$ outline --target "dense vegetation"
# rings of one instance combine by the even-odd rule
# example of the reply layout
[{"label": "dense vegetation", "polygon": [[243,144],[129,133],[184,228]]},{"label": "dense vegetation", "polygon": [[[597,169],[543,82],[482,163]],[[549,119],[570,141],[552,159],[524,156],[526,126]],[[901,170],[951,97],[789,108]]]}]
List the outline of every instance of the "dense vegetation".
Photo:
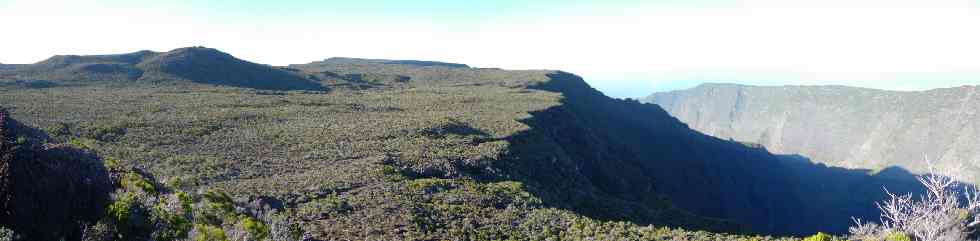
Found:
[{"label": "dense vegetation", "polygon": [[[71,143],[75,148],[95,150],[103,155],[110,170],[129,170],[113,171],[119,179],[103,220],[94,224],[89,235],[109,237],[139,238],[185,237],[180,234],[194,230],[193,237],[229,235],[242,221],[226,221],[222,218],[188,226],[195,217],[211,214],[189,214],[174,203],[181,200],[181,193],[203,193],[197,200],[207,200],[207,191],[216,188],[236,194],[238,204],[246,204],[272,196],[274,200],[283,200],[279,216],[265,217],[262,222],[270,223],[278,219],[295,218],[287,226],[295,225],[300,231],[327,239],[353,238],[358,239],[437,239],[460,237],[476,240],[502,239],[507,238],[534,240],[550,237],[572,240],[576,237],[686,237],[690,239],[725,240],[732,238],[716,234],[639,226],[628,222],[599,221],[565,210],[547,207],[540,199],[528,193],[523,183],[511,181],[489,181],[466,174],[466,159],[450,158],[479,150],[446,150],[444,158],[426,153],[443,161],[413,161],[394,156],[364,157],[330,165],[268,168],[228,166],[255,172],[247,174],[240,172],[235,176],[220,173],[214,176],[213,169],[203,169],[207,165],[229,165],[231,161],[219,163],[199,163],[192,167],[167,166],[168,159],[156,157],[160,164],[129,161],[138,158],[155,158],[149,153],[145,156],[127,157],[116,149],[138,133],[134,127],[120,128],[109,125],[78,126],[73,124],[54,124],[46,129],[52,139],[46,141]],[[417,127],[418,134],[406,133],[429,143],[418,143],[424,145],[437,145],[441,142],[465,147],[481,138],[492,139],[488,134],[474,133],[459,120],[436,120]],[[168,185],[160,184],[129,166],[142,166],[159,174]],[[205,128],[188,130],[185,135],[203,135]],[[186,140],[202,145],[208,141]],[[388,142],[383,145],[411,145]],[[344,151],[328,149],[330,154]],[[352,143],[344,148],[358,148]],[[267,160],[265,165],[277,165]],[[134,214],[143,219],[133,220]]]},{"label": "dense vegetation", "polygon": [[0,141],[0,148],[3,152],[0,188],[1,203],[0,224],[5,227],[0,234],[0,240],[184,240],[190,238],[198,240],[298,240],[303,232],[284,214],[270,213],[261,206],[239,205],[223,192],[212,189],[191,193],[182,192],[179,183],[162,184],[154,180],[152,175],[139,169],[122,167],[115,159],[97,157],[78,141],[67,144],[45,144],[50,141],[44,134],[4,117],[5,113],[0,110]]},{"label": "dense vegetation", "polygon": [[[770,240],[774,238],[721,234],[732,233],[811,234],[824,229],[842,234],[853,216],[875,220],[877,211],[872,203],[885,197],[880,188],[886,182],[893,191],[913,191],[914,177],[895,168],[877,172],[831,168],[788,157],[775,156],[762,149],[699,134],[653,105],[605,97],[576,76],[558,71],[514,71],[474,68],[437,62],[332,59],[288,68],[267,67],[261,76],[278,76],[282,71],[325,88],[238,88],[226,86],[225,71],[174,74],[182,78],[155,78],[145,73],[133,81],[87,80],[83,78],[33,78],[50,72],[23,72],[54,61],[0,71],[0,103],[30,130],[20,134],[34,146],[63,145],[97,156],[112,184],[105,206],[80,233],[99,239],[215,240],[247,236],[251,239],[294,240],[303,237],[330,240]],[[168,54],[144,53],[78,58],[121,63],[144,63]],[[190,54],[182,61],[218,66],[240,66],[233,60]],[[12,230],[31,235],[26,229],[13,226]],[[30,84],[44,79],[49,85]]]}]

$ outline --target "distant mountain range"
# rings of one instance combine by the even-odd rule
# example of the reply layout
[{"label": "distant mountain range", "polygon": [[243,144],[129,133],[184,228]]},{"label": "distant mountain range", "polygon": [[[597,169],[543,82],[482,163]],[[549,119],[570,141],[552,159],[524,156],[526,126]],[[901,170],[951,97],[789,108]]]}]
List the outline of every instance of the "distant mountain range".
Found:
[{"label": "distant mountain range", "polygon": [[653,94],[642,101],[657,104],[694,129],[716,137],[744,142],[757,143],[776,153],[802,155],[823,163],[852,168],[879,168],[897,166],[923,173],[927,156],[940,166],[963,168],[965,181],[976,183],[980,168],[980,86],[968,86],[920,91],[890,91],[840,86],[788,86],[768,87],[727,84],[705,84],[691,89]]},{"label": "distant mountain range", "polygon": [[210,84],[266,89],[296,89],[319,90],[322,86],[302,75],[271,66],[258,64],[238,59],[226,53],[213,49],[201,47],[187,47],[165,52],[141,51],[125,54],[80,56],[76,55],[58,55],[34,64],[24,65],[10,65],[0,69],[0,79],[71,81],[136,81],[140,82],[185,81]]}]

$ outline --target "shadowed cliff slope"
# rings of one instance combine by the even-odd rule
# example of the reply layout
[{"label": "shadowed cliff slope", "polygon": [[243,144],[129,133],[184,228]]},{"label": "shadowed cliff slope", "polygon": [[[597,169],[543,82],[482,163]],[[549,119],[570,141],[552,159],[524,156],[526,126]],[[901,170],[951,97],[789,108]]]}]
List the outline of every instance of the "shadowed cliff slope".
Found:
[{"label": "shadowed cliff slope", "polygon": [[[921,192],[912,175],[898,167],[877,173],[866,170],[851,170],[814,164],[802,157],[773,155],[764,149],[711,137],[690,129],[655,105],[608,98],[590,87],[579,77],[560,72],[549,75],[552,81],[533,87],[563,93],[563,105],[559,108],[572,112],[564,118],[548,118],[534,126],[573,137],[560,139],[563,149],[579,153],[576,157],[584,172],[605,191],[628,200],[638,200],[639,195],[649,192],[659,193],[669,198],[674,204],[703,216],[723,218],[749,225],[754,231],[766,233],[803,234],[819,231],[846,232],[850,217],[877,220],[877,211],[873,203],[884,198],[883,185],[896,192]],[[574,122],[587,129],[572,131],[562,131],[552,123],[563,123]]]}]

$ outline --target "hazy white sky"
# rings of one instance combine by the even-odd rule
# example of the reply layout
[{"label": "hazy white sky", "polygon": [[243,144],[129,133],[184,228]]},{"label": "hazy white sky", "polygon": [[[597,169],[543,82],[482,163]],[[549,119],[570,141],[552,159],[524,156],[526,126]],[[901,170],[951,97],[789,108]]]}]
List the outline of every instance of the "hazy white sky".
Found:
[{"label": "hazy white sky", "polygon": [[0,0],[0,19],[4,36],[0,38],[0,63],[34,63],[55,54],[98,54],[131,52],[144,49],[163,51],[179,47],[199,45],[216,48],[250,61],[278,65],[308,62],[334,56],[435,60],[464,63],[473,66],[518,69],[559,69],[582,75],[595,87],[615,97],[643,96],[652,92],[690,87],[703,82],[732,82],[752,84],[838,84],[888,89],[912,90],[980,83],[980,1],[974,0],[766,0],[556,1],[462,1],[440,0],[396,1],[371,0],[349,1],[117,1]]}]

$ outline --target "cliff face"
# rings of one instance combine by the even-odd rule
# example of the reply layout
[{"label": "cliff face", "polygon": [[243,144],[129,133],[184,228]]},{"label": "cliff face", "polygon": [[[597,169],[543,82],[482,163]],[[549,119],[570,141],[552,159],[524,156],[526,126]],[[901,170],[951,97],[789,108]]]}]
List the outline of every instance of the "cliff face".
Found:
[{"label": "cliff face", "polygon": [[836,86],[800,86],[760,87],[725,84],[705,84],[693,89],[653,94],[644,100],[659,105],[692,128],[716,137],[760,144],[775,153],[799,154],[819,161],[847,167],[876,168],[899,166],[915,171],[923,171],[926,156],[941,165],[962,165],[968,174],[967,179],[980,172],[980,153],[978,137],[980,137],[980,97],[976,85],[916,92],[899,92]]},{"label": "cliff face", "polygon": [[[873,174],[869,170],[836,168],[812,163],[798,156],[775,155],[762,148],[712,137],[691,129],[656,105],[608,98],[590,87],[580,77],[560,72],[548,75],[552,80],[532,88],[562,93],[564,98],[558,112],[532,113],[540,123],[529,123],[533,128],[552,134],[552,138],[579,168],[580,172],[602,192],[627,200],[642,202],[652,193],[659,193],[677,206],[702,216],[721,218],[748,225],[750,230],[763,233],[804,235],[819,231],[841,233],[846,232],[852,216],[871,221],[878,219],[874,202],[884,199],[883,186],[894,192],[921,192],[911,174],[900,168],[889,168]],[[567,128],[570,124],[579,128]]]}]

